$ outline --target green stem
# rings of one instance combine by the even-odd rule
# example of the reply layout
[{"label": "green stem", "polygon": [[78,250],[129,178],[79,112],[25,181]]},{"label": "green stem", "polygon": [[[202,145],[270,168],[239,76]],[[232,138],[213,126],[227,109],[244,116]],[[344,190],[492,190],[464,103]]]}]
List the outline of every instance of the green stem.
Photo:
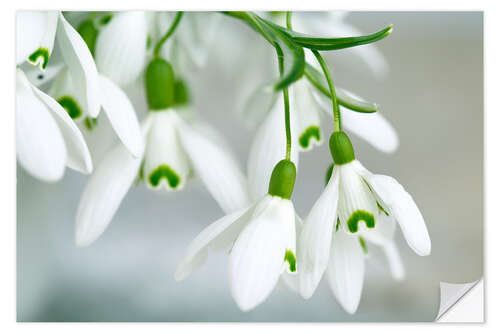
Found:
[{"label": "green stem", "polygon": [[334,126],[334,131],[341,131],[341,119],[340,112],[333,83],[327,66],[324,60],[320,54],[317,50],[311,50],[317,59],[323,71],[328,84],[332,101],[333,110]]},{"label": "green stem", "polygon": [[181,12],[177,12],[176,16],[172,24],[167,32],[157,43],[154,49],[154,56],[155,58],[159,57],[159,55],[161,48],[164,43],[175,31],[183,15],[183,14],[182,10]]},{"label": "green stem", "polygon": [[[286,141],[286,160],[290,161],[291,147],[291,140],[290,117],[290,107],[289,102],[288,87],[283,88],[284,107],[285,119]],[[283,76],[284,70],[283,53],[280,47],[276,44],[276,49],[278,58],[279,66],[280,76]]]},{"label": "green stem", "polygon": [[292,13],[291,11],[287,11],[286,14],[286,23],[287,29],[292,30],[292,26],[291,21],[292,17]]}]

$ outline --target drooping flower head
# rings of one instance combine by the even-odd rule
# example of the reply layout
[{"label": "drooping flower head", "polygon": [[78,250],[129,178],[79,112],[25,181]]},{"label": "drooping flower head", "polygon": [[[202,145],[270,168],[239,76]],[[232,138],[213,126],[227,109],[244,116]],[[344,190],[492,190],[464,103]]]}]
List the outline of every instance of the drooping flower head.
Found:
[{"label": "drooping flower head", "polygon": [[300,237],[298,258],[299,282],[300,292],[305,299],[311,297],[326,269],[330,285],[340,304],[350,313],[354,313],[359,303],[363,283],[364,267],[364,240],[366,239],[378,245],[387,246],[389,256],[395,256],[392,250],[393,220],[398,223],[410,247],[419,255],[430,255],[431,243],[422,215],[412,198],[396,180],[388,176],[375,175],[366,170],[355,157],[351,142],[344,132],[339,131],[332,134],[330,138],[330,148],[334,163],[330,180],[324,191],[314,205],[306,220]]},{"label": "drooping flower head", "polygon": [[189,110],[185,87],[175,78],[173,69],[169,62],[161,58],[154,58],[146,69],[145,86],[147,99],[150,111],[142,123],[142,136],[145,143],[137,157],[132,155],[120,146],[116,147],[105,157],[92,176],[83,193],[77,214],[76,243],[81,246],[89,245],[97,239],[107,227],[124,197],[136,179],[143,181],[150,189],[172,191],[181,191],[187,182],[194,175],[200,178],[216,201],[227,214],[247,206],[248,198],[246,181],[236,161],[227,147],[208,125],[201,122],[194,122],[189,119]]},{"label": "drooping flower head", "polygon": [[295,182],[296,170],[293,162],[286,160],[281,160],[274,168],[269,181],[268,193],[251,203],[248,207],[226,216],[216,221],[203,230],[191,243],[177,268],[175,275],[176,280],[182,280],[205,261],[209,247],[215,250],[230,248],[229,259],[229,277],[232,295],[238,305],[242,311],[249,311],[261,303],[268,297],[283,274],[296,273],[296,216],[293,204],[290,199]]}]

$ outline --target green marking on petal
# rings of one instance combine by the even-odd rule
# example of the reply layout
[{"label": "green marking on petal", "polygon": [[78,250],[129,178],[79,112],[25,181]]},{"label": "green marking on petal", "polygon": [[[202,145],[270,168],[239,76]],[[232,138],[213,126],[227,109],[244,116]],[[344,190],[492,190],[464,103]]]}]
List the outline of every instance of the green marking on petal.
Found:
[{"label": "green marking on petal", "polygon": [[367,254],[368,252],[366,246],[366,244],[363,238],[361,237],[359,237],[359,241],[364,253]]},{"label": "green marking on petal", "polygon": [[85,117],[84,122],[84,123],[86,127],[89,131],[96,127],[97,125],[97,118],[87,117]]},{"label": "green marking on petal", "polygon": [[178,174],[171,168],[167,165],[160,165],[154,171],[153,170],[149,176],[149,180],[150,184],[154,187],[158,186],[162,178],[165,178],[171,188],[175,188],[179,185],[180,181],[180,178]]},{"label": "green marking on petal", "polygon": [[364,221],[367,227],[370,228],[374,228],[375,226],[375,219],[373,215],[373,214],[363,210],[357,210],[352,214],[347,222],[348,228],[351,233],[356,233],[358,230],[358,224],[360,221]]},{"label": "green marking on petal", "polygon": [[[49,52],[47,48],[40,47],[39,49],[38,49],[29,56],[28,59],[33,65],[38,65],[36,64],[41,63],[41,68],[44,69],[46,68],[49,58]],[[38,58],[42,58],[41,60]]]},{"label": "green marking on petal", "polygon": [[340,221],[338,217],[337,220],[337,221],[335,229],[336,233],[338,231],[340,226]]},{"label": "green marking on petal", "polygon": [[296,270],[296,258],[294,254],[291,250],[287,249],[285,253],[284,261],[288,261],[290,270],[291,272],[295,272]]},{"label": "green marking on petal", "polygon": [[152,44],[152,40],[151,35],[148,34],[146,44],[146,49],[150,49],[150,48]]},{"label": "green marking on petal", "polygon": [[82,113],[81,109],[75,99],[70,96],[61,96],[57,101],[67,112],[72,119],[76,119],[80,117]]},{"label": "green marking on petal", "polygon": [[308,148],[310,143],[311,139],[315,137],[316,141],[320,141],[320,130],[318,126],[310,126],[300,135],[299,140],[299,144],[304,148]]},{"label": "green marking on petal", "polygon": [[381,211],[387,216],[389,216],[389,214],[377,201],[377,205],[380,211]]},{"label": "green marking on petal", "polygon": [[113,16],[112,14],[108,14],[104,16],[100,19],[100,24],[103,25],[104,25],[108,24],[111,20]]}]

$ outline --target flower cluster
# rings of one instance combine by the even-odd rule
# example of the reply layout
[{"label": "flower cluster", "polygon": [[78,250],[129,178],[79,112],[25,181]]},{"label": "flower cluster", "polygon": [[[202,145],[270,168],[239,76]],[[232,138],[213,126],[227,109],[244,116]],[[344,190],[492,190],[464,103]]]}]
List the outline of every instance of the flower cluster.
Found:
[{"label": "flower cluster", "polygon": [[[91,176],[83,191],[76,215],[76,246],[88,246],[97,240],[111,222],[123,199],[134,183],[143,183],[150,190],[174,192],[182,191],[191,179],[198,177],[226,215],[206,227],[189,245],[175,272],[175,279],[183,280],[205,261],[209,250],[229,250],[229,272],[231,292],[241,311],[251,310],[267,298],[281,278],[290,289],[307,299],[312,296],[325,272],[336,299],[347,312],[355,313],[360,300],[369,245],[377,245],[385,253],[393,278],[404,278],[404,268],[394,241],[396,225],[400,228],[409,246],[421,257],[430,254],[431,244],[424,220],[413,199],[394,178],[370,173],[356,158],[352,144],[344,129],[359,136],[384,153],[397,150],[398,138],[395,130],[378,111],[380,107],[334,85],[328,66],[319,52],[352,48],[378,77],[387,73],[388,64],[373,43],[389,35],[393,26],[365,36],[344,21],[344,14],[330,14],[311,19],[310,14],[298,13],[294,16],[297,32],[292,28],[292,13],[258,15],[251,12],[200,13],[166,12],[93,12],[21,11],[17,16],[16,85],[16,141],[18,163],[31,175],[43,181],[56,181],[62,178],[66,166]],[[279,77],[270,83],[252,87],[245,104],[245,118],[259,124],[249,152],[247,175],[243,173],[229,146],[217,131],[199,118],[191,103],[188,76],[204,65],[221,14],[242,21],[263,37],[276,51]],[[329,139],[332,162],[327,175],[327,185],[304,220],[296,213],[292,199],[300,154],[324,143],[325,120],[333,120],[334,130]],[[138,83],[147,105],[147,113],[140,122],[127,90]],[[328,37],[306,35],[326,33]]]}]

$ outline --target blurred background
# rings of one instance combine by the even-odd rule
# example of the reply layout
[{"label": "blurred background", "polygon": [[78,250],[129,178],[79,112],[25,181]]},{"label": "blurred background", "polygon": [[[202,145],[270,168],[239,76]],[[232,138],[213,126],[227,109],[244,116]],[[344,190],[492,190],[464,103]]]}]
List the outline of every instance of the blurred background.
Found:
[{"label": "blurred background", "polygon": [[[227,256],[223,253],[211,253],[206,263],[183,282],[174,282],[173,273],[188,244],[203,228],[224,214],[199,181],[192,182],[182,193],[170,194],[150,191],[140,184],[130,190],[106,232],[89,248],[76,248],[74,244],[74,216],[87,177],[68,169],[62,181],[51,185],[34,179],[18,167],[17,172],[17,320],[22,321],[293,321],[319,322],[342,321],[433,321],[439,308],[439,282],[464,283],[479,279],[483,273],[483,14],[479,12],[351,12],[343,20],[366,33],[373,32],[390,23],[395,24],[393,34],[376,44],[391,66],[387,75],[376,76],[362,60],[347,50],[324,53],[333,69],[335,83],[381,105],[381,111],[399,132],[400,148],[393,156],[380,153],[359,138],[352,136],[358,159],[373,172],[391,175],[400,181],[412,195],[423,213],[432,241],[432,255],[420,258],[408,247],[399,230],[395,234],[408,277],[402,282],[393,281],[382,261],[376,258],[376,249],[370,252],[361,302],[356,315],[347,315],[336,302],[325,280],[307,302],[280,284],[264,303],[251,312],[242,313],[231,298],[227,273]],[[240,118],[241,86],[258,84],[274,76],[275,57],[263,39],[239,21],[221,15],[206,67],[192,74],[189,81],[195,109],[203,118],[219,129],[229,141],[242,167],[246,169],[247,156],[253,133]],[[300,165],[293,200],[298,214],[305,217],[324,187],[324,174],[331,160],[326,144],[314,150],[300,155]],[[132,97],[141,118],[146,110],[141,98]],[[252,64],[244,59],[262,59],[272,68]],[[330,121],[323,132],[331,131]]]}]

